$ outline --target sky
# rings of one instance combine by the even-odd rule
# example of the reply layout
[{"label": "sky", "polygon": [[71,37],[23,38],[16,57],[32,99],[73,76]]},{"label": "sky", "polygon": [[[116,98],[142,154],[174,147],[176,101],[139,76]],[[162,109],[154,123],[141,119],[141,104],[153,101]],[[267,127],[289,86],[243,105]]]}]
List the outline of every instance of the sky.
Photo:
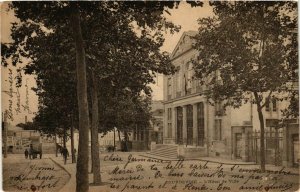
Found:
[{"label": "sky", "polygon": [[[10,123],[14,125],[20,123],[25,122],[25,115],[29,121],[34,117],[34,113],[38,111],[38,99],[34,92],[30,89],[36,86],[35,81],[33,76],[23,75],[23,82],[22,86],[18,90],[20,96],[18,98],[17,90],[13,85],[13,97],[11,98],[8,93],[10,86],[9,77],[15,78],[16,72],[16,67],[11,66],[6,68],[1,67],[1,92],[2,90],[1,99],[1,106],[2,112],[10,108],[10,103],[13,114],[13,120],[9,120]],[[192,8],[189,4],[182,2],[177,9],[173,9],[169,11],[172,15],[165,14],[166,18],[170,21],[177,25],[181,26],[180,32],[173,34],[165,34],[165,40],[164,44],[160,50],[172,53],[172,52],[184,31],[194,30],[195,32],[198,28],[197,19],[213,15],[212,9],[206,1],[203,7]],[[5,3],[1,3],[1,43],[6,43],[11,41],[10,30],[11,22],[18,21],[14,16],[13,12],[7,12],[7,2],[3,2]],[[163,76],[159,74],[156,80],[156,84],[151,85],[153,92],[153,100],[163,100]],[[9,75],[9,70],[11,69],[12,73],[13,74]],[[19,108],[20,112],[16,112]],[[27,80],[27,87],[25,86]]]}]

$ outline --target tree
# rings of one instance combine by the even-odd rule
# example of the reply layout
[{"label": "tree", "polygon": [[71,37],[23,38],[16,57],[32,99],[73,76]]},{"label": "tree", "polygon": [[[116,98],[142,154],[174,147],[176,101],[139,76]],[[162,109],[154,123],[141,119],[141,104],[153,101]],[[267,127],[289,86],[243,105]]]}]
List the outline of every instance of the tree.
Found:
[{"label": "tree", "polygon": [[[36,56],[36,52],[40,47],[35,44],[39,37],[47,37],[53,34],[59,34],[58,37],[64,37],[57,45],[65,44],[70,46],[69,51],[57,52],[61,60],[64,56],[68,63],[72,63],[72,57],[67,55],[76,56],[77,76],[77,86],[79,130],[79,140],[76,187],[77,191],[88,191],[88,173],[87,169],[88,159],[87,151],[89,122],[86,79],[86,67],[85,60],[103,67],[103,60],[111,64],[117,63],[118,66],[106,65],[111,68],[109,76],[115,76],[120,73],[121,68],[129,69],[126,60],[120,60],[116,57],[110,58],[104,55],[123,55],[122,59],[126,59],[126,46],[130,43],[126,37],[127,44],[124,44],[124,37],[116,41],[115,36],[120,37],[121,31],[131,29],[132,33],[134,21],[141,30],[141,38],[138,38],[138,34],[133,33],[139,40],[139,46],[132,50],[142,49],[148,46],[144,51],[138,51],[141,55],[135,56],[133,60],[127,57],[131,67],[125,77],[130,80],[123,84],[122,88],[138,79],[138,86],[130,88],[137,93],[144,89],[149,91],[145,85],[154,76],[149,72],[163,72],[170,71],[170,65],[159,65],[161,60],[168,60],[168,55],[159,53],[159,48],[162,44],[164,39],[162,34],[166,28],[173,32],[180,29],[172,23],[167,21],[162,15],[166,7],[172,8],[178,4],[178,2],[71,2],[38,2],[34,3],[18,2],[13,2],[11,7],[15,12],[16,16],[20,19],[21,24],[15,23],[12,28],[14,32],[12,36],[14,41],[12,44],[3,46],[3,55],[4,60],[3,65],[7,65],[5,58],[11,58],[13,66],[22,61],[22,57],[30,58],[33,66],[42,59],[47,58],[48,54]],[[116,32],[116,36],[110,35],[110,31],[105,31],[106,26],[112,26],[113,20],[117,25],[120,20],[122,25]],[[113,47],[108,43],[103,43],[104,35],[108,37],[107,42],[111,41],[116,42]],[[102,50],[102,54],[92,53],[95,47]],[[202,2],[188,2],[193,6],[202,5]],[[51,60],[55,55],[51,54],[44,62]],[[131,70],[137,70],[138,68],[140,73],[133,74]],[[93,27],[93,34],[89,30],[89,24]],[[99,74],[99,79],[104,79],[103,74]],[[55,46],[56,38],[50,45]],[[119,51],[118,46],[123,47],[122,51]],[[96,66],[89,66],[94,71]],[[112,80],[109,85],[113,86],[114,82]],[[94,38],[98,41],[88,41]],[[83,39],[86,40],[87,44],[84,44]],[[72,42],[76,45],[74,50]],[[131,44],[132,48],[136,44]],[[102,23],[99,21],[106,21]]]},{"label": "tree", "polygon": [[37,130],[37,129],[36,125],[32,122],[28,122],[24,123],[20,123],[15,126],[17,126],[23,128],[25,130]]},{"label": "tree", "polygon": [[204,18],[199,20],[199,33],[196,37],[196,42],[195,47],[199,52],[199,59],[194,61],[195,76],[200,79],[202,84],[206,83],[209,88],[205,94],[209,100],[217,102],[222,100],[225,106],[239,107],[244,103],[251,102],[256,105],[258,115],[260,124],[260,159],[261,170],[265,172],[264,124],[263,109],[269,101],[277,100],[281,100],[285,97],[278,94],[283,94],[289,91],[287,87],[289,82],[298,78],[296,73],[298,53],[297,52],[297,3],[293,2],[212,2],[211,4],[214,8],[215,17]]}]

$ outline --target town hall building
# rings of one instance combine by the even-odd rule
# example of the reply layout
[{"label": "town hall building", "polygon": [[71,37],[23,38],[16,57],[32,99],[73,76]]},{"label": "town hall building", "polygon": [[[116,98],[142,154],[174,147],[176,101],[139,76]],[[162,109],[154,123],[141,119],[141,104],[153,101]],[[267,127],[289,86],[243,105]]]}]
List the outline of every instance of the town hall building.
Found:
[{"label": "town hall building", "polygon": [[[163,144],[166,148],[173,149],[173,153],[177,153],[177,157],[193,158],[210,157],[218,157],[246,161],[258,161],[258,155],[259,143],[256,137],[260,127],[257,113],[256,106],[250,103],[242,105],[239,109],[234,109],[229,107],[223,110],[223,106],[219,103],[214,105],[209,104],[204,94],[208,86],[200,84],[199,80],[193,78],[194,72],[191,60],[198,58],[198,52],[191,47],[194,41],[192,37],[196,35],[196,31],[186,31],[181,37],[170,57],[173,64],[178,71],[172,75],[164,76],[164,93]],[[288,106],[282,102],[273,102],[266,107],[264,114],[266,129],[270,134],[270,138],[266,132],[267,141],[266,145],[266,154],[273,154],[273,158],[266,158],[272,161],[280,161],[290,166],[299,163],[299,140],[298,119],[283,128],[277,129],[275,125],[281,117],[281,108]],[[158,146],[156,150],[161,150],[161,154],[167,156],[168,150],[163,151],[163,146]],[[279,150],[283,150],[282,154],[275,154]],[[252,159],[254,155],[256,159]]]}]

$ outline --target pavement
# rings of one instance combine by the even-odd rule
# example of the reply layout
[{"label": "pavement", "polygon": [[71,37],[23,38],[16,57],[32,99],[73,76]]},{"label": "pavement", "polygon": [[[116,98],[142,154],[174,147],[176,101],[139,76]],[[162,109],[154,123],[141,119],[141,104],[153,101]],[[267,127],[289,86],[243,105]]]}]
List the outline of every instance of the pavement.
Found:
[{"label": "pavement", "polygon": [[2,158],[2,171],[3,176],[2,180],[2,187],[0,188],[0,192],[3,187],[7,191],[28,191],[31,186],[39,187],[41,191],[54,192],[59,191],[65,184],[69,183],[69,179],[71,178],[71,174],[65,170],[62,166],[57,163],[49,157],[53,155],[44,155],[42,159],[38,158],[34,159],[25,159],[24,154],[8,154],[7,158]]},{"label": "pavement", "polygon": [[[100,155],[101,173],[101,177],[104,182],[102,186],[94,186],[90,183],[89,191],[95,191],[108,192],[113,191],[110,186],[111,183],[107,182],[112,177],[108,173],[108,171],[111,171],[111,168],[116,166],[117,163],[121,164],[125,164],[129,154],[133,154],[134,156],[145,157],[150,157],[150,155],[144,153],[146,152],[115,152],[113,157],[119,157],[123,159],[123,162],[119,162],[103,161],[105,156],[109,156],[113,153],[104,153]],[[69,181],[64,187],[59,190],[65,192],[71,192],[76,191],[76,163],[71,163],[71,159],[69,158],[66,165],[64,164],[63,157],[59,155],[57,157],[54,155],[49,155],[49,157],[61,167],[67,171],[71,177]],[[198,160],[203,161],[207,161],[218,166],[218,164],[222,164],[230,166],[234,164],[244,165],[250,168],[259,168],[259,165],[257,165],[252,162],[246,162],[236,161],[210,157],[202,157],[204,158],[194,159],[191,161]],[[285,168],[286,171],[289,171],[294,174],[299,176],[299,169],[295,168]],[[266,165],[266,170],[277,170],[281,167],[270,165]],[[92,175],[93,174],[89,173],[89,182],[93,181]],[[153,159],[158,158],[156,157],[152,157]],[[90,166],[88,170],[91,170]]]}]

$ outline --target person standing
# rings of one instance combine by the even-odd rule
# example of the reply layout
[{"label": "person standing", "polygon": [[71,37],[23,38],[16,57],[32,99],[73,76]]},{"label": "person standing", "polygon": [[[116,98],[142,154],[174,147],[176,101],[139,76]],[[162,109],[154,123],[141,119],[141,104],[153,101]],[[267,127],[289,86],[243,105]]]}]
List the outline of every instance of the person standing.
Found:
[{"label": "person standing", "polygon": [[29,156],[29,159],[33,159],[33,149],[31,144],[28,152]]},{"label": "person standing", "polygon": [[29,153],[27,149],[25,149],[24,155],[25,153],[25,158],[28,159],[28,157]]},{"label": "person standing", "polygon": [[62,150],[64,160],[64,164],[66,164],[67,158],[69,155],[69,153],[66,147],[65,146]]}]

